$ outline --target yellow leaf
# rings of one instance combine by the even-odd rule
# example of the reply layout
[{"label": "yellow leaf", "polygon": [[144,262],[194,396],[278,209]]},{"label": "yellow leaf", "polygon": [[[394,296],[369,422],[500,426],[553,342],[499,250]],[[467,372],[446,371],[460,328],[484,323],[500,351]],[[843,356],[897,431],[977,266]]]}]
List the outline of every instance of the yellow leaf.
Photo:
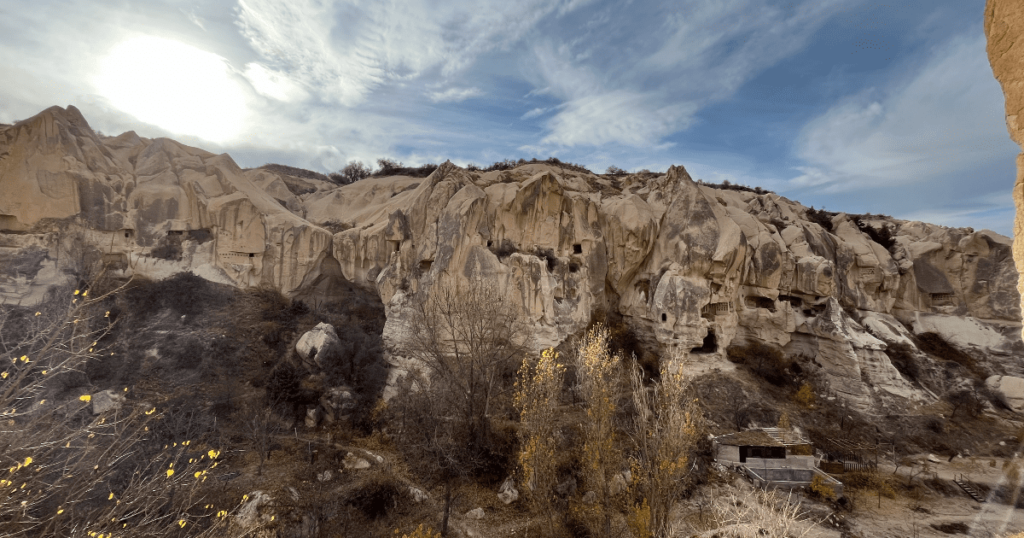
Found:
[{"label": "yellow leaf", "polygon": [[77,296],[78,294],[79,296],[80,290],[75,289],[77,290],[75,290],[73,295]]},{"label": "yellow leaf", "polygon": [[115,493],[111,492],[108,497],[108,500],[112,500],[114,498],[114,494]]},{"label": "yellow leaf", "polygon": [[36,311],[35,316],[40,316],[41,314],[41,312],[37,312]]},{"label": "yellow leaf", "polygon": [[34,461],[32,457],[26,457],[25,461],[23,465],[24,466],[28,466]]},{"label": "yellow leaf", "polygon": [[174,470],[172,469],[168,469],[166,472],[166,476],[169,478],[174,475]]},{"label": "yellow leaf", "polygon": [[178,525],[182,528],[184,528],[186,525],[186,521],[183,519],[182,519],[178,521]]},{"label": "yellow leaf", "polygon": [[91,396],[87,394],[79,397],[79,401],[80,400],[84,402],[88,402],[91,401]]}]

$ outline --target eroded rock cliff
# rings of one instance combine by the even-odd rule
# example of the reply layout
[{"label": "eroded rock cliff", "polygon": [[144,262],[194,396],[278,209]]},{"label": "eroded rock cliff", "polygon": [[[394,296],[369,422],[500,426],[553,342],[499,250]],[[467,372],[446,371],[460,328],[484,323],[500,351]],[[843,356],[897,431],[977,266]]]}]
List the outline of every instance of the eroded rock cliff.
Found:
[{"label": "eroded rock cliff", "polygon": [[891,344],[914,343],[910,333],[934,333],[984,361],[991,374],[1021,376],[1020,302],[1010,240],[993,232],[946,228],[885,217],[819,213],[778,195],[695,183],[680,165],[659,176],[601,176],[542,163],[485,173],[463,170],[448,161],[427,178],[394,177],[372,178],[339,188],[295,189],[296,182],[267,169],[242,170],[230,159],[164,139],[148,140],[129,132],[117,137],[97,137],[77,110],[53,107],[0,133],[0,256],[3,299],[30,304],[66,273],[98,259],[122,273],[160,277],[182,270],[239,286],[269,285],[290,296],[329,298],[332,280],[342,278],[376,290],[388,311],[385,339],[396,351],[407,326],[409,304],[446,279],[487,281],[517,300],[530,320],[536,348],[554,345],[579,332],[601,313],[623,319],[662,361],[695,369],[734,367],[725,359],[727,346],[755,341],[771,344],[815,367],[835,395],[862,409],[888,398],[928,399],[934,396],[901,375],[885,352]]}]

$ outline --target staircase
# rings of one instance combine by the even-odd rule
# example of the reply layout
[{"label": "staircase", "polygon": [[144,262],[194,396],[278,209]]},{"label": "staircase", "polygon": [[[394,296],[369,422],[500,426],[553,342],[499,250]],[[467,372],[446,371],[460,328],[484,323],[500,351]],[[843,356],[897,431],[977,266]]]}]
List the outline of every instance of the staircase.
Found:
[{"label": "staircase", "polygon": [[954,477],[954,482],[962,489],[972,498],[979,503],[985,503],[985,499],[972,487],[964,480],[962,475]]}]

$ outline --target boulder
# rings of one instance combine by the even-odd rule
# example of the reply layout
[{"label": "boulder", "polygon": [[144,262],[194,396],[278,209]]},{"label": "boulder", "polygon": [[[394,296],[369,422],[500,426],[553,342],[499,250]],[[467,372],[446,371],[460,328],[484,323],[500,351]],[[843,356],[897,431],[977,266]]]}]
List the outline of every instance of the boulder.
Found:
[{"label": "boulder", "polygon": [[341,345],[340,341],[333,326],[327,323],[322,322],[302,335],[296,344],[296,351],[302,360],[310,365],[314,364],[320,368],[324,367],[323,362],[330,354]]},{"label": "boulder", "polygon": [[272,498],[267,494],[261,491],[253,491],[244,496],[246,497],[233,519],[234,524],[245,530],[253,530],[259,523],[270,518],[267,514],[261,514],[265,509],[273,504]]},{"label": "boulder", "polygon": [[409,488],[409,493],[414,502],[417,503],[423,502],[429,498],[428,494],[421,489],[411,486]]},{"label": "boulder", "polygon": [[354,470],[358,470],[367,469],[371,466],[370,462],[365,459],[356,456],[349,451],[343,459],[343,465],[345,469]]},{"label": "boulder", "polygon": [[482,507],[477,508],[466,512],[465,517],[468,519],[481,520],[485,517],[485,513]]},{"label": "boulder", "polygon": [[125,397],[123,393],[116,392],[108,389],[91,395],[92,415],[98,415],[110,411],[120,409],[125,401]]},{"label": "boulder", "polygon": [[1024,412],[1024,378],[1009,376],[994,375],[986,379],[986,386],[997,394],[1002,403],[1016,412]]},{"label": "boulder", "polygon": [[304,425],[308,428],[315,428],[319,423],[322,414],[320,408],[317,406],[314,406],[307,408],[306,413],[304,419]]},{"label": "boulder", "polygon": [[501,485],[496,496],[506,505],[510,504],[518,499],[519,493],[515,486],[513,478],[510,475]]}]

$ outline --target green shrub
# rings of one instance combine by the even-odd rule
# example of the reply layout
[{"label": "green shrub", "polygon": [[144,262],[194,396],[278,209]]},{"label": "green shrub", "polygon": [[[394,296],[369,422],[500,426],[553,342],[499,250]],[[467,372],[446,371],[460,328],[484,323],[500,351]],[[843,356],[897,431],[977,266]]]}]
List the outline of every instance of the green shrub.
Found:
[{"label": "green shrub", "polygon": [[827,211],[823,209],[819,210],[812,207],[806,210],[807,219],[818,224],[828,232],[832,232],[833,230],[832,218],[838,214],[836,213]]}]

